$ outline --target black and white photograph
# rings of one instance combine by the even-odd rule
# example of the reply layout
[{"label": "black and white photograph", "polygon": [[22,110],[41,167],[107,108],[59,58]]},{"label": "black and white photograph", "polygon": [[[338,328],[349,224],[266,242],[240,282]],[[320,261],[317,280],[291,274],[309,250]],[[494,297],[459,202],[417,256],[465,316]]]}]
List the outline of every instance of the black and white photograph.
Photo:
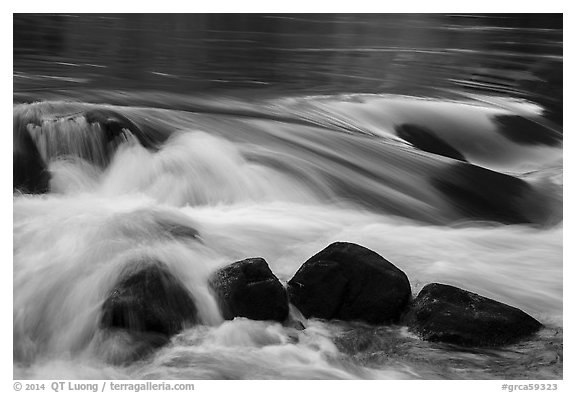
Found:
[{"label": "black and white photograph", "polygon": [[[528,380],[537,382],[533,390],[558,391],[563,378],[563,28],[564,13],[328,13],[256,13],[136,13],[132,13],[13,13],[12,377],[14,389],[70,392],[91,389],[90,380],[99,391],[133,390],[119,381],[163,381],[160,389],[203,390],[201,380],[507,380],[486,392],[512,392]],[[33,381],[69,381],[41,387]],[[139,390],[157,391],[150,382]]]}]

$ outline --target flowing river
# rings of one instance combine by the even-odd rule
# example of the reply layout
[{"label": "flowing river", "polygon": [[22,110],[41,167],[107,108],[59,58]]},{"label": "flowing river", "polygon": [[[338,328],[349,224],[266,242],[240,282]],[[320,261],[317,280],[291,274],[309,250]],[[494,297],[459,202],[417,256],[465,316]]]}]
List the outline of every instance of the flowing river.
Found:
[{"label": "flowing river", "polygon": [[[400,41],[386,50],[375,44],[383,28],[374,16],[339,17],[275,16],[255,25],[237,23],[235,35],[220,32],[232,22],[200,18],[202,25],[175,24],[167,35],[179,45],[191,46],[174,38],[179,34],[204,43],[196,58],[170,63],[179,53],[169,52],[143,60],[145,40],[165,24],[131,18],[125,24],[84,16],[85,31],[76,20],[54,30],[63,37],[58,59],[15,39],[15,49],[29,48],[15,58],[14,128],[16,157],[20,132],[29,134],[50,173],[49,192],[42,194],[13,193],[14,296],[13,301],[14,379],[561,379],[563,349],[562,216],[563,158],[560,97],[509,82],[538,79],[537,69],[563,68],[553,50],[532,50],[528,43],[561,41],[561,28],[511,26],[502,31],[487,23],[460,23],[471,43],[478,32],[529,41],[525,45],[539,66],[529,70],[511,66],[523,47],[503,50],[509,67],[485,63],[483,76],[461,67],[480,57],[498,56],[484,47],[435,54],[422,31],[437,31],[445,48],[455,28],[446,21],[412,18],[412,41],[422,40],[416,51],[413,42]],[[460,347],[422,341],[404,327],[309,319],[302,330],[276,323],[239,318],[225,322],[207,285],[207,277],[218,268],[245,258],[263,257],[284,284],[310,256],[336,241],[354,242],[372,249],[407,273],[414,297],[426,283],[439,282],[461,287],[524,310],[546,326],[539,333],[517,344],[494,349]],[[173,337],[170,343],[138,362],[120,365],[107,361],[129,344],[104,342],[99,326],[101,307],[120,274],[132,260],[148,256],[164,262],[193,295],[202,322]],[[77,36],[98,28],[135,38],[138,60],[126,66],[132,55],[112,59],[113,53],[104,53],[100,64],[94,54],[71,60],[68,51],[91,54],[105,38]],[[123,117],[138,128],[138,134],[125,129],[110,143],[98,122],[88,122],[86,113]],[[317,37],[304,48],[304,37],[284,37],[309,27],[303,34],[313,38],[319,23],[330,23],[331,35],[349,39],[336,44]],[[196,229],[198,240],[166,235],[165,222]],[[221,89],[208,69],[201,69],[202,61],[213,62],[227,88]],[[276,52],[288,61],[259,65],[255,59]],[[385,28],[405,38],[399,23]],[[237,64],[221,54],[243,54]],[[181,74],[195,65],[195,79]],[[356,40],[363,34],[370,38],[363,47]],[[150,44],[163,48],[163,37]],[[337,73],[351,70],[350,79]],[[134,79],[122,72],[132,68]]]}]

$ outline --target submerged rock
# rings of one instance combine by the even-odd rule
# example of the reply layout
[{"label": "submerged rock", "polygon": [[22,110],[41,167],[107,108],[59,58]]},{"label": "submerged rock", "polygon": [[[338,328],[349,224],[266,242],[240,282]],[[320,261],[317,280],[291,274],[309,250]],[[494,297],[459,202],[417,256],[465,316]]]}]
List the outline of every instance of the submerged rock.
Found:
[{"label": "submerged rock", "polygon": [[563,139],[562,133],[540,124],[537,121],[516,115],[501,114],[493,117],[493,120],[497,127],[497,131],[510,140],[517,143],[525,145],[561,146]]},{"label": "submerged rock", "polygon": [[40,193],[48,190],[49,173],[46,169],[47,165],[54,160],[65,158],[79,158],[102,168],[107,167],[118,148],[123,143],[136,140],[145,148],[156,150],[159,145],[155,142],[158,138],[158,132],[137,125],[125,116],[113,110],[105,108],[95,108],[83,111],[83,106],[59,103],[35,103],[15,106],[13,112],[14,189],[26,192]]},{"label": "submerged rock", "polygon": [[176,239],[193,240],[201,242],[199,231],[189,226],[181,224],[177,222],[172,222],[168,220],[159,219],[157,222],[161,229],[166,233],[172,237]]},{"label": "submerged rock", "polygon": [[288,316],[289,308],[286,290],[270,269],[266,261],[262,258],[251,258],[233,263],[216,271],[209,280],[209,284],[215,294],[224,319],[230,320],[236,317],[243,317],[254,320],[273,320],[283,322]]},{"label": "submerged rock", "polygon": [[401,138],[410,143],[417,148],[424,151],[451,158],[462,161],[467,161],[463,154],[448,143],[438,136],[431,130],[427,128],[413,124],[403,124],[395,127],[396,134]]},{"label": "submerged rock", "polygon": [[85,112],[84,117],[89,124],[98,123],[103,130],[108,141],[111,141],[119,137],[126,138],[126,132],[128,132],[136,137],[142,146],[149,149],[156,149],[156,144],[152,137],[143,132],[141,128],[125,116],[115,111],[108,109],[101,108],[97,109],[92,109]]},{"label": "submerged rock", "polygon": [[442,172],[431,179],[432,185],[437,189],[464,215],[471,218],[494,221],[508,224],[531,223],[538,223],[534,216],[541,214],[534,211],[539,207],[533,206],[529,209],[525,208],[526,201],[537,197],[537,192],[530,184],[518,178],[466,163],[457,162],[445,168]]},{"label": "submerged rock", "polygon": [[539,330],[542,326],[539,322],[524,312],[516,308],[462,289],[448,285],[433,283],[425,286],[420,292],[407,313],[403,319],[404,323],[424,340],[451,343],[464,346],[498,346],[512,343]]},{"label": "submerged rock", "polygon": [[197,320],[197,310],[191,294],[180,281],[171,273],[166,265],[155,260],[139,262],[129,270],[114,287],[102,307],[101,327],[107,329],[123,329],[136,334],[148,334],[169,337],[177,333],[187,326],[195,324]]},{"label": "submerged rock", "polygon": [[411,298],[410,282],[404,272],[375,252],[357,244],[338,242],[330,245],[304,263],[288,283],[288,291],[291,303],[297,307],[306,318],[313,317],[327,319],[358,320],[376,324],[377,323],[396,322]]},{"label": "submerged rock", "polygon": [[35,143],[26,128],[25,124],[21,123],[15,116],[14,120],[13,137],[13,190],[28,193],[46,193],[49,189],[50,174],[45,163],[40,154]]}]

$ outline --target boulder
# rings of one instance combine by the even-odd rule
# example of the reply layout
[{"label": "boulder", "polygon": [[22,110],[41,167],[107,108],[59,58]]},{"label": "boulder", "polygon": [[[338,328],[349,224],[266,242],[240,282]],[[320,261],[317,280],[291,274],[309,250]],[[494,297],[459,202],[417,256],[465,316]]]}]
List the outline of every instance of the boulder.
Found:
[{"label": "boulder", "polygon": [[493,117],[493,121],[497,127],[497,131],[511,141],[524,145],[540,145],[558,147],[562,145],[563,139],[563,134],[549,127],[542,125],[536,120],[531,119],[516,115],[508,114],[500,114]]},{"label": "boulder", "polygon": [[209,284],[215,295],[224,318],[230,320],[236,317],[243,317],[254,320],[265,320],[284,321],[288,316],[289,309],[286,290],[270,269],[266,261],[262,258],[250,258],[233,263],[218,270],[209,278]]},{"label": "boulder", "polygon": [[422,289],[406,314],[403,318],[403,322],[415,333],[425,340],[450,343],[465,346],[476,346],[493,347],[512,343],[539,330],[542,326],[539,322],[521,310],[499,302],[459,288],[448,285],[434,283],[427,285]]},{"label": "boulder", "polygon": [[411,290],[409,281],[404,272],[375,252],[356,244],[339,242],[332,244],[305,262],[288,283],[288,291],[290,302],[298,308],[306,318],[313,317],[326,319],[357,320],[375,324],[396,322],[410,300]]},{"label": "boulder", "polygon": [[395,127],[396,134],[401,138],[410,143],[417,148],[424,151],[462,161],[467,161],[463,154],[448,143],[438,136],[431,130],[425,127],[412,124],[403,124]]},{"label": "boulder", "polygon": [[508,175],[493,171],[467,163],[456,162],[444,168],[441,172],[430,179],[433,186],[442,193],[453,206],[465,216],[473,219],[486,220],[509,224],[537,223],[533,217],[534,211],[525,209],[523,201],[537,197],[537,191],[524,180]]},{"label": "boulder", "polygon": [[158,261],[152,260],[146,260],[133,263],[114,287],[103,304],[102,308],[101,327],[105,329],[123,329],[138,335],[158,335],[162,337],[169,337],[177,333],[187,326],[197,323],[197,310],[191,294],[183,284],[171,273],[166,265]]},{"label": "boulder", "polygon": [[49,189],[50,174],[45,163],[40,154],[35,143],[24,125],[19,122],[15,117],[14,121],[13,138],[13,190],[28,193],[46,193]]},{"label": "boulder", "polygon": [[149,135],[133,122],[125,116],[115,111],[109,109],[100,108],[88,110],[84,113],[84,117],[87,123],[91,124],[98,123],[103,130],[108,141],[111,141],[119,137],[125,137],[126,130],[127,131],[136,137],[141,145],[146,148],[155,150],[157,147],[153,137]]}]

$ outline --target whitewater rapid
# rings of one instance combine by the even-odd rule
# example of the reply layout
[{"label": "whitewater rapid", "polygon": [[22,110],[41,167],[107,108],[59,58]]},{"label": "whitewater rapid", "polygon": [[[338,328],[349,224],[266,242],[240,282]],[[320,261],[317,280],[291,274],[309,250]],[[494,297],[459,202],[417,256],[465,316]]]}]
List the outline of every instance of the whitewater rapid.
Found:
[{"label": "whitewater rapid", "polygon": [[[356,242],[375,251],[406,272],[415,295],[426,283],[439,282],[458,286],[525,310],[548,327],[526,347],[511,347],[500,353],[519,376],[523,371],[513,366],[524,353],[549,355],[549,367],[534,372],[535,379],[557,377],[553,353],[562,341],[562,147],[515,144],[498,134],[487,118],[505,109],[455,103],[434,103],[403,99],[379,101],[373,97],[351,100],[301,99],[296,122],[270,118],[294,104],[280,101],[257,107],[268,116],[253,119],[238,108],[227,114],[61,103],[15,106],[15,116],[23,111],[57,112],[57,116],[33,127],[27,125],[51,173],[49,194],[41,195],[14,194],[14,294],[13,313],[15,378],[148,379],[420,378],[499,377],[498,370],[489,366],[495,355],[490,350],[472,359],[457,350],[423,343],[399,326],[379,333],[413,355],[390,354],[392,361],[369,361],[346,351],[348,335],[379,331],[377,327],[310,320],[302,331],[275,323],[241,319],[224,321],[208,288],[207,277],[218,268],[243,258],[263,257],[284,284],[308,258],[334,241]],[[108,361],[132,343],[103,339],[98,326],[101,306],[124,268],[143,256],[163,261],[192,294],[199,309],[201,325],[185,330],[151,357],[132,365],[116,366]],[[419,150],[394,135],[393,124],[406,107],[421,108],[413,122],[431,119],[429,125],[446,132],[440,135],[465,154],[472,163],[525,179],[530,184],[529,195],[510,204],[532,223],[503,224],[473,216],[477,212],[457,205],[435,181],[455,165],[455,160]],[[136,134],[124,133],[111,150],[97,150],[99,126],[84,123],[74,113],[91,108],[115,109],[145,130],[152,129],[155,146],[146,148]],[[466,373],[417,362],[418,356],[430,356],[431,349],[452,357],[461,357]],[[172,226],[192,228],[198,236],[178,236],[165,230]],[[541,347],[558,335],[560,343],[545,352]],[[91,131],[77,142],[76,127]],[[472,124],[455,136],[458,121]],[[65,142],[69,147],[63,155],[53,147]],[[457,116],[449,109],[464,108]]]}]

